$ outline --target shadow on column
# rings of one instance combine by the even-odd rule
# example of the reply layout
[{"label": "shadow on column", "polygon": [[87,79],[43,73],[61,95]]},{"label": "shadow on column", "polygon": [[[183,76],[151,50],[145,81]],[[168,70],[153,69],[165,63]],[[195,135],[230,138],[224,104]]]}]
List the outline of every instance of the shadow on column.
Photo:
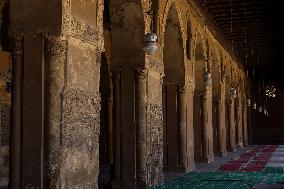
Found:
[{"label": "shadow on column", "polygon": [[98,182],[99,184],[99,188],[110,188],[111,171],[111,167],[113,162],[112,155],[112,128],[108,126],[112,126],[111,119],[111,113],[112,109],[111,104],[112,106],[111,91],[111,80],[109,68],[105,54],[103,53],[101,57],[100,78],[100,87],[101,101],[100,124],[100,131],[99,146],[100,150],[99,159],[99,163],[100,169]]}]

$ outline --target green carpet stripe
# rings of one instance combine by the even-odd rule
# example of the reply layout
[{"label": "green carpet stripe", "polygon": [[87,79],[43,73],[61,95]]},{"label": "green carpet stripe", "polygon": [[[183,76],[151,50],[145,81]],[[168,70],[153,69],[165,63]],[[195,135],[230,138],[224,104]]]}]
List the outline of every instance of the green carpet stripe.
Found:
[{"label": "green carpet stripe", "polygon": [[273,173],[283,173],[284,171],[283,172],[283,167],[266,167],[260,172]]},{"label": "green carpet stripe", "polygon": [[[150,188],[151,189],[242,189],[251,188],[256,185],[263,184],[272,184],[282,182],[284,182],[284,174],[276,172],[209,172],[203,173],[191,172],[170,182],[158,185]],[[267,171],[274,171],[276,170],[268,168]]]}]

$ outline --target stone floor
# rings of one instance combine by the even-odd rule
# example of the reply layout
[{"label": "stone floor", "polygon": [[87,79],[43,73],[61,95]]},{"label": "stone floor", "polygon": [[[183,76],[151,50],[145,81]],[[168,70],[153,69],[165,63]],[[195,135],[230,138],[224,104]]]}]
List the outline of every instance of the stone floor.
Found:
[{"label": "stone floor", "polygon": [[214,158],[214,162],[207,164],[209,163],[196,163],[194,172],[195,171],[198,172],[206,172],[217,171],[219,167],[223,164],[232,160],[238,159],[240,155],[252,149],[254,147],[252,146],[248,146],[241,148],[236,148],[238,149],[234,152],[228,152],[228,153],[225,157],[215,156]]},{"label": "stone floor", "polygon": [[0,181],[0,189],[8,189],[8,179],[4,179]]},{"label": "stone floor", "polygon": [[284,169],[284,145],[279,145],[277,149],[272,155],[270,158],[270,159],[266,166],[269,167],[283,167]]},{"label": "stone floor", "polygon": [[[195,165],[195,169],[192,171],[199,172],[206,172],[217,171],[220,166],[225,163],[235,159],[238,159],[241,154],[250,150],[254,147],[252,146],[247,146],[243,148],[237,148],[235,152],[228,152],[226,156],[225,157],[217,156],[214,157],[214,162],[208,163],[201,163],[203,162],[197,163]],[[167,182],[172,180],[183,175],[183,173],[179,173],[165,172],[165,181]]]},{"label": "stone floor", "polygon": [[[219,173],[227,173],[219,170],[222,165],[229,163],[230,164],[232,160],[237,160],[238,163],[240,157],[246,157],[248,156],[243,154],[250,154],[256,149],[269,149],[270,144],[269,146],[247,146],[243,148],[239,148],[234,152],[229,152],[226,157],[222,157],[216,156],[214,162],[210,163],[196,163],[195,168],[191,173],[184,175],[180,173],[172,173],[166,172],[165,175],[166,183],[175,183],[179,181],[178,180],[189,177],[192,173],[196,172],[199,174],[204,174]],[[256,182],[251,188],[258,189],[284,189],[284,179],[283,181],[284,173],[284,145],[275,146],[271,152],[265,152],[264,155],[262,150],[258,152],[252,156],[252,160],[249,160],[250,166],[252,162],[253,167],[258,166],[258,164],[254,164],[255,160],[259,157],[261,162],[262,157],[267,157],[264,166],[262,170],[270,170],[276,168],[281,170],[280,173],[274,173],[279,176],[280,174],[281,179],[278,178],[278,182],[271,184],[266,185],[267,183],[260,181]],[[252,172],[252,174],[260,174],[265,177],[270,178],[269,176],[275,174],[272,172]],[[240,172],[230,172],[226,172],[232,174],[243,174]],[[188,183],[189,188],[191,188],[191,182],[189,178]],[[175,179],[175,182],[170,182],[170,181]],[[175,188],[175,184],[171,187]],[[187,188],[186,186],[182,188]],[[236,186],[232,187],[235,188]],[[247,163],[244,164],[247,165]],[[235,162],[237,161],[232,161]]]}]

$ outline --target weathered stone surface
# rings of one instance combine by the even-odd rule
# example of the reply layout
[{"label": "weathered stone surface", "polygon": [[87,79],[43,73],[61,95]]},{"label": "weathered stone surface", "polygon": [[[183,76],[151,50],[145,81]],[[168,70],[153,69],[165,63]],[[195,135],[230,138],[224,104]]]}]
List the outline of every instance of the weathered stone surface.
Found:
[{"label": "weathered stone surface", "polygon": [[98,91],[99,89],[100,62],[100,52],[96,48],[96,47],[85,42],[72,37],[69,37],[68,43],[67,66],[66,64],[67,70],[66,77],[67,85],[73,87],[77,87],[86,90]]},{"label": "weathered stone surface", "polygon": [[163,122],[163,111],[162,106],[155,104],[148,104],[147,109],[147,117],[148,121],[147,132],[147,184],[148,186],[152,186],[159,183],[163,181],[164,177],[163,172]]},{"label": "weathered stone surface", "polygon": [[45,79],[46,83],[45,88],[46,101],[45,106],[47,107],[45,113],[45,124],[48,125],[45,129],[45,157],[46,161],[44,162],[46,170],[45,181],[45,185],[51,188],[59,188],[60,184],[60,179],[61,151],[61,142],[62,110],[62,104],[64,88],[66,84],[66,79],[67,41],[65,37],[60,35],[45,35],[45,72],[46,76]]},{"label": "weathered stone surface", "polygon": [[99,128],[100,96],[98,93],[91,91],[85,91],[73,88],[69,88],[64,91],[63,109],[63,113],[62,138],[62,146],[61,173],[61,182],[62,188],[97,188],[97,184],[99,160]]},{"label": "weathered stone surface", "polygon": [[90,25],[96,25],[97,23],[97,0],[85,1],[71,0],[71,14],[76,18],[81,20]]}]

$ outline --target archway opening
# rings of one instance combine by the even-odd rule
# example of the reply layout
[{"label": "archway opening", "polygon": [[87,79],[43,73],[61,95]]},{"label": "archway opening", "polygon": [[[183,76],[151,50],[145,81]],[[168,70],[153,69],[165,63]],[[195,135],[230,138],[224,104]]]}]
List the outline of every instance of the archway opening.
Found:
[{"label": "archway opening", "polygon": [[202,159],[202,110],[201,97],[202,93],[204,93],[206,87],[203,81],[203,74],[205,70],[205,59],[204,48],[202,43],[200,34],[198,33],[197,32],[195,46],[194,67],[194,74],[195,88],[193,100],[193,116],[194,138],[194,158],[196,162],[200,162]]},{"label": "archway opening", "polygon": [[[233,150],[232,147],[235,143],[234,140],[234,134],[236,134],[232,132],[231,125],[231,110],[233,109],[234,115],[235,117],[235,109],[236,108],[232,107],[232,102],[231,95],[232,97],[231,90],[233,77],[232,76],[232,71],[230,68],[226,67],[224,68],[225,76],[225,94],[226,112],[226,116],[225,114],[226,120],[226,133],[227,137],[226,142],[227,140],[227,145],[226,145],[228,150],[231,151]],[[232,121],[235,122],[235,119]]]},{"label": "archway opening", "polygon": [[[214,154],[218,154],[219,149],[218,142],[218,129],[219,117],[218,117],[220,112],[218,112],[218,106],[221,101],[221,82],[220,65],[219,67],[217,56],[215,51],[213,51],[212,54],[211,64],[212,76],[212,118],[213,130]],[[220,131],[221,136],[223,136],[222,131]]]},{"label": "archway opening", "polygon": [[180,154],[178,149],[179,141],[178,125],[179,103],[178,92],[179,94],[179,89],[184,87],[184,75],[185,71],[184,64],[184,54],[183,43],[178,14],[176,9],[173,5],[170,9],[167,20],[165,31],[165,37],[163,57],[164,61],[164,70],[165,74],[164,81],[164,90],[163,97],[164,117],[164,160],[165,168],[171,171],[177,167],[180,163]]}]

